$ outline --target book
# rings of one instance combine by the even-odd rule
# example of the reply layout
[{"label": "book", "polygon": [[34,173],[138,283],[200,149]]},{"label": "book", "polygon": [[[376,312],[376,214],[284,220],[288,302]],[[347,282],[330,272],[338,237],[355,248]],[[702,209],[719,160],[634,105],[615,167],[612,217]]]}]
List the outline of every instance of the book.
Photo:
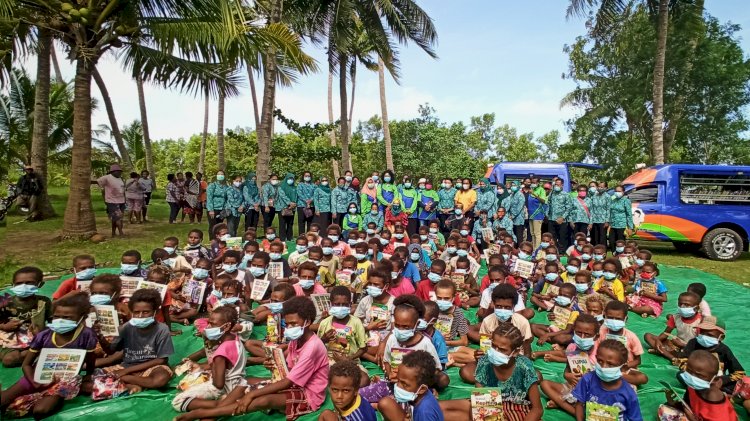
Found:
[{"label": "book", "polygon": [[644,292],[649,293],[655,295],[657,294],[657,287],[656,282],[652,281],[640,280],[641,293],[642,292]]},{"label": "book", "polygon": [[121,297],[131,297],[138,288],[138,283],[145,280],[141,277],[120,276],[121,284]]},{"label": "book", "polygon": [[78,375],[86,356],[86,350],[76,349],[52,348],[42,348],[39,355],[34,373],[34,382],[41,384],[48,384],[52,382],[54,378],[63,379],[70,379]]},{"label": "book", "polygon": [[547,284],[546,287],[545,294],[550,295],[556,296],[559,295],[559,285]]},{"label": "book", "polygon": [[267,331],[265,340],[267,342],[276,344],[281,343],[282,336],[281,329],[281,314],[269,314],[267,317],[266,331]]},{"label": "book", "polygon": [[113,305],[96,305],[95,307],[96,320],[101,328],[102,335],[106,337],[114,337],[119,336],[119,318],[116,309]]},{"label": "book", "polygon": [[566,355],[571,372],[575,374],[584,374],[592,370],[592,366],[587,353],[582,351],[576,351],[572,352],[566,352]]},{"label": "book", "polygon": [[274,369],[272,371],[272,381],[277,381],[287,377],[289,371],[285,359],[283,350],[275,345],[271,344],[264,344],[262,347],[266,355],[266,357],[272,360],[274,365]]},{"label": "book", "polygon": [[391,357],[389,362],[392,369],[397,368],[402,362],[404,356],[414,351],[413,349],[409,348],[391,348]]},{"label": "book", "polygon": [[490,256],[494,254],[502,254],[501,251],[500,246],[496,244],[489,244],[487,248],[484,250],[483,255],[484,253],[484,258],[488,261]]},{"label": "book", "polygon": [[430,243],[424,244],[424,243],[420,246],[422,250],[423,250],[429,255],[431,256],[432,254],[432,247]]},{"label": "book", "polygon": [[336,279],[336,284],[340,286],[350,286],[352,283],[352,276],[354,273],[354,271],[349,269],[341,269],[336,271],[335,275]]},{"label": "book", "polygon": [[207,286],[205,282],[191,278],[184,283],[182,289],[181,294],[187,299],[189,303],[199,306],[203,304],[205,293]]},{"label": "book", "polygon": [[469,270],[470,274],[476,278],[481,266],[476,260],[472,259],[470,259],[470,266]]},{"label": "book", "polygon": [[79,291],[89,292],[91,283],[92,283],[92,280],[82,281],[84,280],[76,280],[76,290]]},{"label": "book", "polygon": [[268,272],[268,276],[272,279],[281,279],[284,277],[283,274],[283,262],[271,262],[269,263]]},{"label": "book", "polygon": [[481,334],[480,335],[479,348],[481,351],[486,353],[491,347],[492,346],[491,335]]},{"label": "book", "polygon": [[183,255],[190,265],[194,267],[200,257],[200,250],[198,249],[188,249],[183,251]]},{"label": "book", "polygon": [[495,240],[494,230],[490,227],[485,227],[480,230],[483,242],[485,243],[489,243]]},{"label": "book", "polygon": [[463,291],[464,289],[463,285],[466,283],[466,275],[464,274],[456,273],[452,273],[450,276],[451,281],[453,282],[456,287],[457,292],[458,291]]},{"label": "book", "polygon": [[621,264],[623,269],[629,268],[629,267],[633,266],[634,262],[631,257],[627,256],[621,256],[617,259],[619,260]]},{"label": "book", "polygon": [[145,289],[152,289],[157,290],[160,294],[163,301],[167,292],[168,286],[166,285],[148,281],[141,279],[137,285],[136,290]]},{"label": "book", "polygon": [[434,326],[443,336],[447,341],[452,339],[450,336],[451,328],[454,318],[453,314],[439,314]]},{"label": "book", "polygon": [[378,304],[372,304],[370,311],[371,318],[370,322],[375,321],[389,321],[391,316],[387,306]]},{"label": "book", "polygon": [[324,313],[329,311],[331,306],[330,294],[327,293],[323,294],[311,294],[310,296],[315,306],[317,315],[319,316]]},{"label": "book", "polygon": [[267,291],[270,284],[270,280],[266,277],[261,279],[256,279],[253,281],[250,296],[251,299],[257,301],[261,301],[265,295]]},{"label": "book", "polygon": [[394,250],[400,247],[406,247],[406,243],[402,242],[393,242]]},{"label": "book", "polygon": [[561,330],[567,329],[568,321],[570,320],[571,312],[572,312],[570,308],[563,307],[555,305],[552,310],[556,320],[552,321],[552,325],[556,327]]},{"label": "book", "polygon": [[519,259],[516,259],[513,264],[511,272],[516,273],[522,278],[527,279],[531,277],[534,273],[535,263]]},{"label": "book", "polygon": [[242,237],[230,237],[225,241],[227,249],[234,250],[241,250],[242,245],[243,241]]},{"label": "book", "polygon": [[606,405],[601,404],[593,402],[586,402],[585,415],[586,413],[585,419],[588,421],[618,421],[619,419],[620,411],[617,407]]},{"label": "book", "polygon": [[471,421],[504,421],[501,391],[497,388],[474,388],[471,393]]}]

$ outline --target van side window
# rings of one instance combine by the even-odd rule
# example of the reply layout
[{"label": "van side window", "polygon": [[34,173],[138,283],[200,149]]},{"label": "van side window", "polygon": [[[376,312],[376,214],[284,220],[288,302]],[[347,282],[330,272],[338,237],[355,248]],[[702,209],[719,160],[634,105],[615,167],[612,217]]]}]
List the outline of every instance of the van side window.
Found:
[{"label": "van side window", "polygon": [[649,185],[632,189],[627,195],[631,202],[636,203],[658,203],[658,198],[659,190],[657,185]]},{"label": "van side window", "polygon": [[681,203],[688,204],[738,205],[750,205],[750,176],[742,174],[693,174],[685,172],[680,174],[680,197]]}]

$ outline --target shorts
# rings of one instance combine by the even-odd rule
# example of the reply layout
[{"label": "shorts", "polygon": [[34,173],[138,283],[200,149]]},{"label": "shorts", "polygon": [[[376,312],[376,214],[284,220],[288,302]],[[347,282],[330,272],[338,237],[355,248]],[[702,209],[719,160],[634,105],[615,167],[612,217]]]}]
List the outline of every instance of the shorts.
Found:
[{"label": "shorts", "polygon": [[152,193],[150,192],[146,192],[145,194],[144,192],[144,197],[143,202],[144,206],[148,206],[149,205]]},{"label": "shorts", "polygon": [[79,394],[82,381],[82,376],[76,376],[70,379],[64,379],[50,385],[44,385],[41,389],[36,389],[24,375],[18,382],[23,389],[23,394],[10,403],[6,410],[5,415],[11,418],[21,418],[26,416],[32,411],[34,406],[43,398],[49,396],[58,396],[66,400],[72,399]]},{"label": "shorts", "polygon": [[118,204],[112,203],[106,203],[107,213],[109,217],[113,222],[117,222],[121,220],[125,209],[125,203]]},{"label": "shorts", "polygon": [[127,208],[131,211],[139,212],[143,209],[142,208],[144,201],[141,199],[128,199],[126,200],[127,204]]},{"label": "shorts", "polygon": [[[130,375],[142,377],[147,377],[151,375],[155,370],[159,369],[166,370],[169,374],[171,378],[173,376],[173,372],[169,366],[165,365],[158,365],[141,372],[131,373]],[[117,365],[103,368],[105,373],[113,373],[117,371],[126,368],[119,364]]]},{"label": "shorts", "polygon": [[[303,388],[295,385],[283,391],[286,398],[286,405],[285,410],[286,420],[294,420],[301,416],[315,412],[309,404]],[[268,380],[257,383],[248,385],[246,392],[263,388],[271,384],[272,380]]]}]

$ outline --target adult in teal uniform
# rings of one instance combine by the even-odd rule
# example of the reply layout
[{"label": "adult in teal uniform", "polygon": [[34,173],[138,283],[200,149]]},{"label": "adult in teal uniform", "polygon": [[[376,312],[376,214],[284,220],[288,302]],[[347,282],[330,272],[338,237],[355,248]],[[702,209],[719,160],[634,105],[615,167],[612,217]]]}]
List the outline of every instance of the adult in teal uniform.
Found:
[{"label": "adult in teal uniform", "polygon": [[574,234],[579,233],[583,233],[589,236],[589,230],[591,227],[591,200],[588,196],[588,188],[584,183],[577,186],[577,196],[571,200],[572,206],[569,212],[569,217],[570,225],[573,229]]},{"label": "adult in teal uniform", "polygon": [[[379,211],[379,207],[376,203],[372,203],[369,210],[362,209],[367,213],[362,213],[362,222],[359,228],[361,230],[367,230],[367,227],[370,222],[375,223],[376,227],[376,234],[381,232],[383,228],[384,224],[384,217],[383,212]],[[369,231],[368,234],[372,234]]]},{"label": "adult in teal uniform", "polygon": [[609,242],[610,249],[614,252],[616,242],[620,240],[624,240],[631,235],[634,225],[632,215],[632,206],[630,200],[624,196],[624,187],[619,185],[614,188],[615,192],[611,199],[610,208],[610,229]]},{"label": "adult in teal uniform", "polygon": [[437,193],[438,194],[439,202],[437,208],[437,215],[440,222],[440,230],[446,237],[450,231],[445,221],[453,214],[455,203],[456,188],[453,187],[452,179],[446,178],[442,180],[440,188]]},{"label": "adult in teal uniform", "polygon": [[293,173],[287,173],[283,182],[281,185],[279,195],[276,206],[279,216],[279,238],[283,241],[290,241],[294,239],[293,233],[294,213],[298,205],[297,190],[295,183],[295,177]]},{"label": "adult in teal uniform", "polygon": [[226,191],[226,204],[225,209],[228,233],[232,237],[236,237],[241,216],[244,212],[245,207],[244,203],[244,199],[242,191],[243,184],[241,175],[235,175],[232,184]]},{"label": "adult in teal uniform", "polygon": [[591,239],[591,243],[595,245],[603,245],[607,246],[607,235],[606,230],[609,225],[611,198],[607,192],[608,187],[606,182],[601,182],[596,186],[590,186],[589,191],[591,202],[592,226]]},{"label": "adult in teal uniform", "polygon": [[225,179],[225,172],[221,170],[217,172],[216,181],[212,182],[207,188],[206,199],[206,208],[208,212],[209,234],[213,239],[213,229],[215,225],[222,222],[226,216],[226,212],[224,212],[226,204],[227,192],[229,187]]},{"label": "adult in teal uniform", "polygon": [[567,218],[571,206],[570,197],[567,193],[563,192],[563,180],[559,178],[554,178],[553,187],[548,197],[547,217],[549,228],[548,230],[553,236],[561,253],[568,248],[569,244]]},{"label": "adult in teal uniform", "polygon": [[365,214],[369,212],[372,204],[376,204],[378,191],[377,190],[377,186],[374,180],[370,176],[366,181],[364,185],[362,185],[359,193],[360,201],[360,213]]},{"label": "adult in teal uniform", "polygon": [[314,217],[313,195],[316,187],[312,182],[312,175],[308,170],[303,173],[302,181],[298,183],[296,188],[297,198],[298,226],[298,233],[301,235],[309,231]]},{"label": "adult in teal uniform", "polygon": [[417,209],[420,201],[420,194],[414,187],[409,176],[404,176],[402,184],[399,189],[403,210],[408,216],[407,234],[410,236],[418,232],[419,222]]},{"label": "adult in teal uniform", "polygon": [[523,192],[520,188],[520,183],[517,181],[513,181],[511,185],[511,195],[509,198],[509,205],[508,212],[510,217],[513,222],[513,230],[518,242],[524,241],[526,237],[524,236],[526,213],[526,198]]},{"label": "adult in teal uniform", "polygon": [[257,229],[260,212],[260,193],[257,184],[257,175],[253,172],[249,172],[246,177],[244,185],[242,189],[243,197],[245,205],[245,231],[251,228]]},{"label": "adult in teal uniform", "polygon": [[381,211],[385,212],[385,209],[390,207],[395,199],[399,197],[398,189],[395,183],[395,176],[392,170],[387,170],[383,172],[382,183],[377,185],[377,196],[378,202],[381,207]]},{"label": "adult in teal uniform", "polygon": [[491,185],[489,179],[485,178],[481,178],[478,183],[477,200],[474,210],[475,215],[478,217],[481,211],[485,211],[488,217],[495,215],[498,206],[496,193]]},{"label": "adult in teal uniform", "polygon": [[349,189],[346,185],[346,179],[343,177],[339,177],[337,181],[337,186],[331,191],[331,210],[333,219],[333,223],[341,225],[343,223],[343,219],[347,213],[348,205],[352,200]]},{"label": "adult in teal uniform", "polygon": [[264,184],[261,189],[261,204],[264,223],[264,230],[271,226],[272,226],[276,211],[276,203],[279,193],[279,177],[275,174],[271,174],[269,181]]},{"label": "adult in teal uniform", "polygon": [[321,235],[327,235],[327,230],[332,221],[331,210],[331,190],[328,179],[327,177],[322,177],[319,185],[314,192],[313,197],[313,203],[315,210],[314,222],[320,226]]},{"label": "adult in teal uniform", "polygon": [[420,201],[418,209],[419,211],[419,225],[421,226],[430,224],[428,223],[437,217],[437,209],[440,199],[437,192],[432,189],[432,185],[426,178],[421,178],[418,182],[418,191],[420,195]]}]

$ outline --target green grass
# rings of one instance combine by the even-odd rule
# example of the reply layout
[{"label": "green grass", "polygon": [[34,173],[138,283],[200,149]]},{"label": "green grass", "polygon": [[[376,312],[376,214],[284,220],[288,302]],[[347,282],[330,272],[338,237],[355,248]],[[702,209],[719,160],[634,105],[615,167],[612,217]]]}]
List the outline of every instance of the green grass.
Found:
[{"label": "green grass", "polygon": [[[0,285],[9,284],[14,271],[23,266],[34,265],[42,268],[45,272],[62,275],[70,271],[72,257],[79,254],[93,254],[99,263],[104,263],[108,266],[117,266],[122,252],[129,249],[138,249],[142,254],[144,260],[149,260],[150,251],[163,245],[163,238],[174,235],[184,242],[190,229],[197,226],[207,234],[204,243],[208,243],[207,222],[200,225],[178,224],[171,225],[167,223],[169,210],[162,191],[155,192],[149,208],[150,223],[139,225],[124,224],[125,238],[110,238],[98,244],[84,241],[63,241],[59,240],[67,198],[67,188],[51,188],[50,192],[53,206],[58,216],[48,220],[32,223],[24,222],[21,215],[13,213],[8,216],[6,228],[0,227]],[[750,253],[743,253],[738,261],[730,262],[712,261],[701,255],[677,252],[670,243],[642,242],[642,246],[654,252],[656,262],[669,265],[690,267],[717,275],[740,284],[750,282]],[[97,226],[100,233],[109,236],[109,224],[99,190],[92,187],[92,196],[97,217]]]}]

